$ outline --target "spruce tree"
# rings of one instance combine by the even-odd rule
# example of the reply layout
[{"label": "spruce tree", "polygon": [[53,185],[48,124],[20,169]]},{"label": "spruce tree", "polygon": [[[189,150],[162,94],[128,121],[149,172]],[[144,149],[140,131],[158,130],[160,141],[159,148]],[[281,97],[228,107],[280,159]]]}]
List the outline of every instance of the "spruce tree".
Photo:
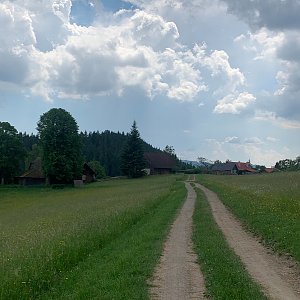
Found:
[{"label": "spruce tree", "polygon": [[144,170],[146,166],[144,156],[143,143],[140,137],[140,135],[135,121],[134,121],[129,135],[128,140],[124,147],[122,157],[122,162],[121,167],[123,174],[131,178],[135,178],[143,176],[145,174]]}]

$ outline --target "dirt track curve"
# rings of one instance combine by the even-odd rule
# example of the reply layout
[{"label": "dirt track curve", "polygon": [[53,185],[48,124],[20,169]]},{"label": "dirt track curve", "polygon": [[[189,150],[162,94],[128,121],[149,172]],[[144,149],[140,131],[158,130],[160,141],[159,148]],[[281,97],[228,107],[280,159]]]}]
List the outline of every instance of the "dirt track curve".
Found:
[{"label": "dirt track curve", "polygon": [[204,280],[198,264],[196,263],[197,257],[192,248],[192,219],[196,197],[196,193],[189,183],[185,183],[188,193],[187,198],[178,216],[173,224],[167,240],[165,244],[163,253],[160,262],[155,271],[153,280],[151,284],[150,294],[152,299],[168,299],[172,300],[199,299],[204,299]]},{"label": "dirt track curve", "polygon": [[238,220],[228,211],[215,193],[209,190],[200,184],[196,184],[196,187],[200,188],[204,192],[211,207],[214,218],[216,222],[223,232],[230,246],[241,259],[249,273],[256,282],[262,286],[264,292],[270,299],[291,300],[300,300],[300,272],[296,265],[292,262],[274,255],[264,247],[252,236],[245,231]]}]

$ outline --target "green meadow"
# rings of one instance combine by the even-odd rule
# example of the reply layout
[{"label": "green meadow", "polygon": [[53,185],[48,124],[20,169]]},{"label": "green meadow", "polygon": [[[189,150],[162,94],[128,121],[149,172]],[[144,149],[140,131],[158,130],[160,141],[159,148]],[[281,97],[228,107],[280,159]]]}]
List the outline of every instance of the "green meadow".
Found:
[{"label": "green meadow", "polygon": [[0,299],[147,299],[147,283],[159,258],[164,240],[171,224],[186,195],[183,183],[175,176],[155,176],[134,180],[115,180],[99,182],[80,188],[53,189],[44,187],[0,187],[0,211],[1,233],[0,254],[1,260],[0,285]]},{"label": "green meadow", "polygon": [[197,180],[204,185],[217,193],[223,202],[243,223],[249,230],[261,237],[264,243],[279,253],[290,255],[300,263],[300,172],[282,172],[270,174],[260,175],[236,176],[198,175]]}]

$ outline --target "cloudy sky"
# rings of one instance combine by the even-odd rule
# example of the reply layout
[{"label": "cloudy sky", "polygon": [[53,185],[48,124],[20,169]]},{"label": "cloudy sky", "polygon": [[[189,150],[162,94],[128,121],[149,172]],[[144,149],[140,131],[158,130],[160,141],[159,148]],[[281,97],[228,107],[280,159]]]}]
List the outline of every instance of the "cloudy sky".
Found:
[{"label": "cloudy sky", "polygon": [[214,160],[245,160],[270,166],[280,159],[294,158],[300,154],[300,1],[295,0],[78,0],[5,0],[0,2],[0,120],[10,122],[18,131],[34,133],[39,116],[53,107],[62,107],[74,116],[81,130],[91,131],[96,130],[128,131],[136,119],[142,138],[156,147],[164,148],[167,144],[173,146],[179,158],[195,160],[199,156]]}]

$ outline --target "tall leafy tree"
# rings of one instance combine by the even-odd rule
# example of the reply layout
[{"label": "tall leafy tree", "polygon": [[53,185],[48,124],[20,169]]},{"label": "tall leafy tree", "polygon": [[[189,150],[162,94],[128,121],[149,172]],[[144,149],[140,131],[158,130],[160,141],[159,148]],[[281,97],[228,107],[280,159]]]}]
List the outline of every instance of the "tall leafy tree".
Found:
[{"label": "tall leafy tree", "polygon": [[140,177],[144,175],[144,170],[146,165],[144,157],[143,143],[140,137],[140,135],[135,121],[134,120],[128,139],[127,143],[125,145],[122,156],[122,161],[121,167],[123,174],[131,178]]},{"label": "tall leafy tree", "polygon": [[75,120],[70,113],[60,108],[53,108],[40,117],[37,128],[40,139],[41,146],[43,157],[43,167],[45,174],[50,180],[51,183],[71,182],[73,179],[80,178],[83,166],[82,151],[82,143],[78,131],[78,126]]},{"label": "tall leafy tree", "polygon": [[20,168],[20,162],[24,159],[25,151],[20,136],[15,128],[7,122],[0,122],[0,179],[1,183],[8,182],[12,180],[13,176],[17,174]]}]

